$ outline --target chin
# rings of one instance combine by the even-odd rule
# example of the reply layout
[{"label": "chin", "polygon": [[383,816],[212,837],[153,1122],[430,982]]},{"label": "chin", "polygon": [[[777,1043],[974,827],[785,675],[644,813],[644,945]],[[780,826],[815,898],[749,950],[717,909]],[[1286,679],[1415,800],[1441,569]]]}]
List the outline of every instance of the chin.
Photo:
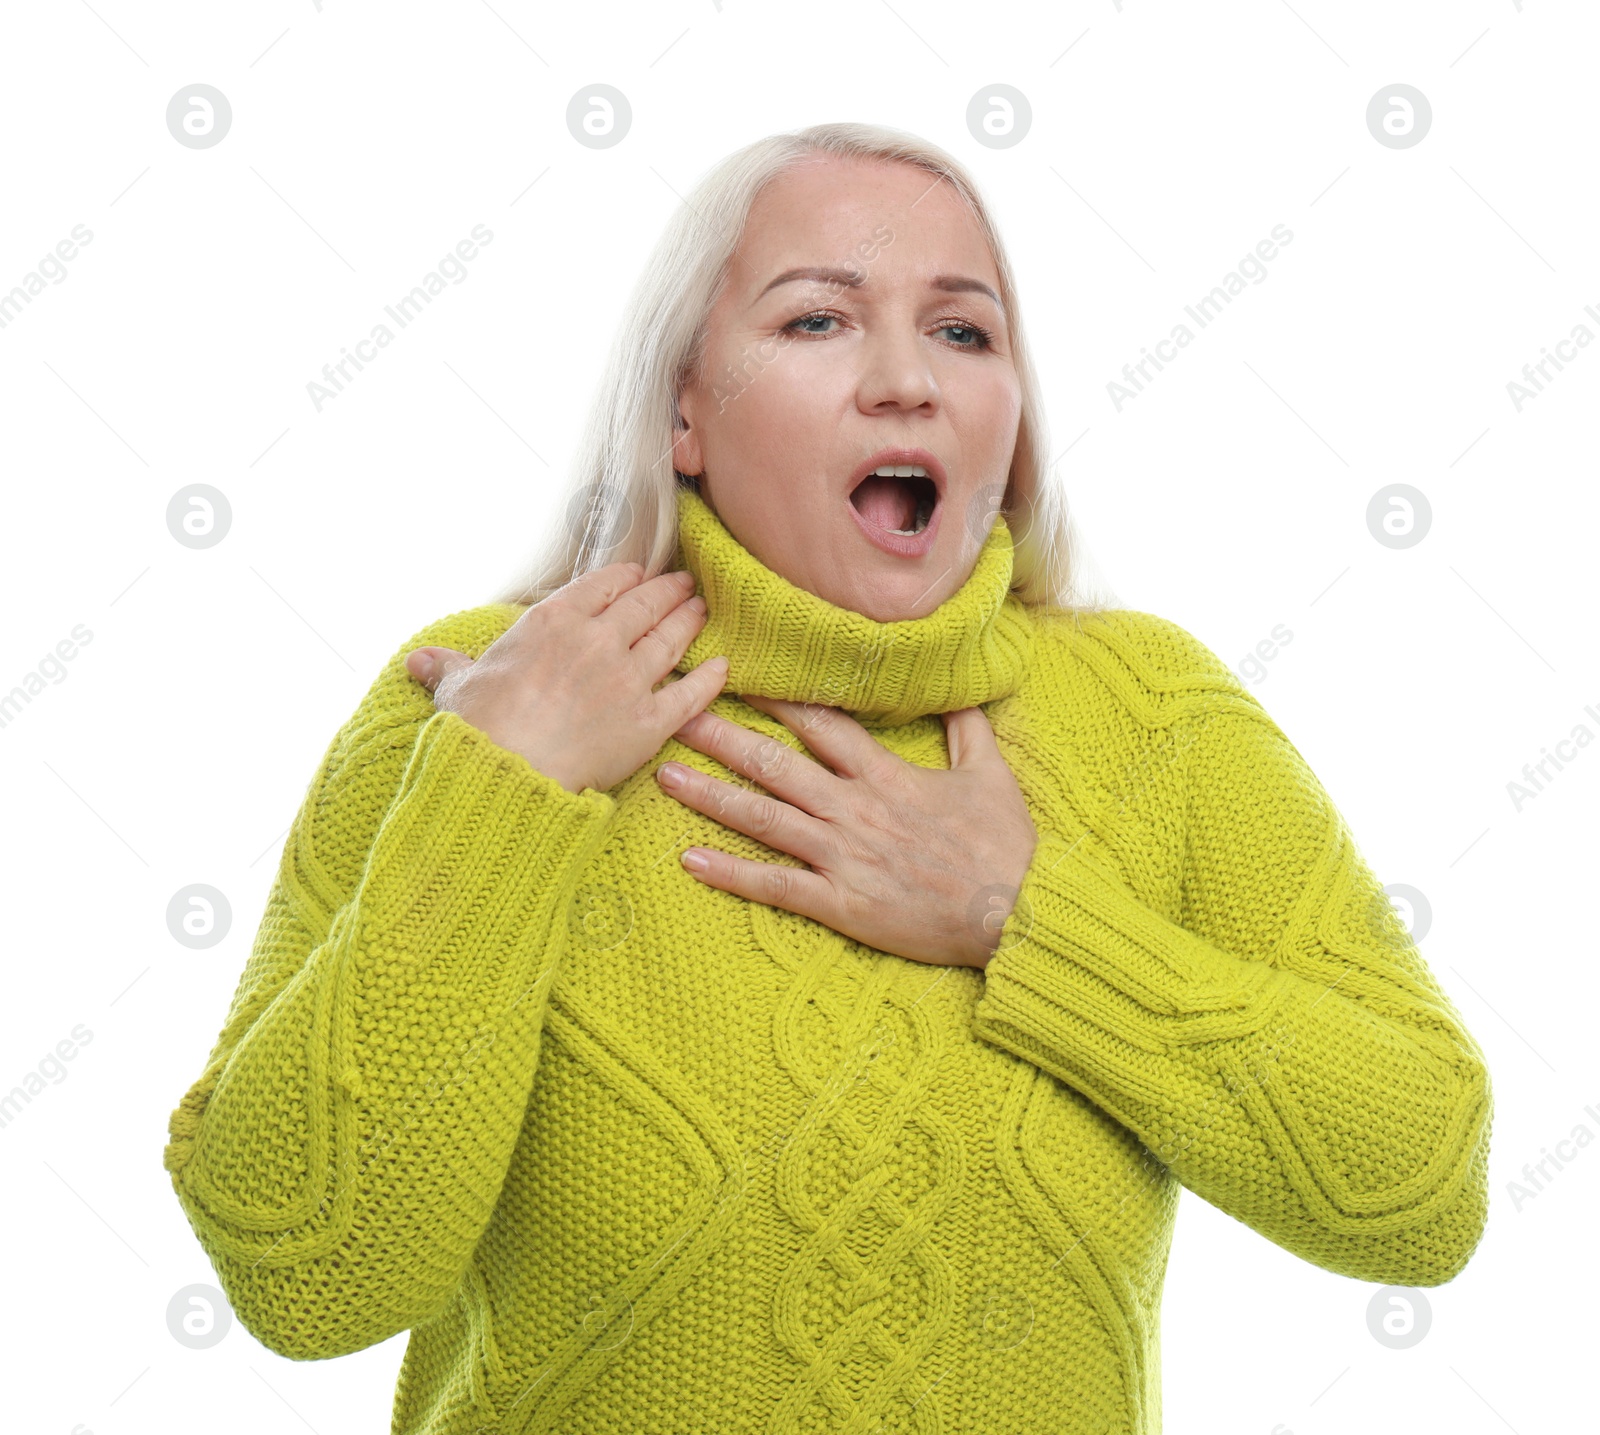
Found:
[{"label": "chin", "polygon": [[852,596],[849,601],[836,602],[836,606],[846,607],[876,622],[885,623],[911,620],[927,616],[947,598],[947,565],[937,561],[937,553],[929,556],[926,567],[919,563],[915,569],[907,568],[905,559],[892,559],[885,555],[873,555],[883,559],[881,567],[862,572],[851,586]]}]

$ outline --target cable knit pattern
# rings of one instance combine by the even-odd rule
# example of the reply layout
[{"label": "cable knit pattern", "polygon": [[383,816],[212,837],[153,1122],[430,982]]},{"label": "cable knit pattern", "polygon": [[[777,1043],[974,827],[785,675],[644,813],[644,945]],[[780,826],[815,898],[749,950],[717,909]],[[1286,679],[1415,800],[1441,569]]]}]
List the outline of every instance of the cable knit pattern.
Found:
[{"label": "cable knit pattern", "polygon": [[687,489],[679,497],[680,548],[709,602],[708,623],[678,669],[723,651],[734,661],[714,712],[804,751],[799,737],[737,697],[750,692],[843,705],[908,762],[948,766],[940,712],[982,703],[1032,814],[1040,841],[987,970],[934,968],[876,951],[808,919],[703,886],[677,863],[687,845],[801,865],[661,792],[653,770],[668,758],[745,786],[750,782],[675,739],[613,790],[571,793],[432,700],[402,664],[425,643],[481,654],[523,610],[494,604],[445,617],[403,643],[328,748],[295,817],[242,978],[210,1058],[172,1115],[164,1165],[241,1324],[275,1352],[300,1360],[338,1356],[410,1330],[392,1415],[394,1435],[702,1435],[1156,1434],[1160,1425],[1159,1301],[1178,1195],[1185,1186],[1298,1256],[1365,1281],[1430,1286],[1453,1278],[1478,1243],[1486,1213],[1490,1091],[1483,1057],[1391,908],[1334,805],[1291,743],[1222,662],[1176,623],[1133,610],[1074,615],[1024,607],[1011,592],[1011,534],[997,521],[965,585],[926,618],[884,625],[827,604],[763,567]]}]

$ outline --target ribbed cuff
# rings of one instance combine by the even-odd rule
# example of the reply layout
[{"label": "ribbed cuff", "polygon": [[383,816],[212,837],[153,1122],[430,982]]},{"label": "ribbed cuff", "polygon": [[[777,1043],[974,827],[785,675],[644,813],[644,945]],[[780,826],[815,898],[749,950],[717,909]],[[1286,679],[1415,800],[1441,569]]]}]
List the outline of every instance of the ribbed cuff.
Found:
[{"label": "ribbed cuff", "polygon": [[[455,713],[441,709],[422,726],[400,786],[375,843],[361,897],[362,911],[377,919],[379,937],[390,938],[402,928],[408,950],[440,950],[456,934],[472,934],[461,955],[496,960],[496,944],[482,940],[483,933],[518,924],[547,903],[539,900],[544,886],[564,881],[596,842],[617,806],[608,794],[589,788],[573,793]],[[458,967],[458,981],[470,972]]]},{"label": "ribbed cuff", "polygon": [[993,957],[985,967],[985,993],[975,1008],[975,1033],[1067,1079],[1080,1074],[1140,1100],[1155,1100],[1161,1092],[1160,1058],[1177,1047],[1237,1037],[1256,1028],[1267,1016],[1277,973],[1263,962],[1244,960],[1222,951],[1146,906],[1114,876],[1073,844],[1052,833],[1042,833]]}]

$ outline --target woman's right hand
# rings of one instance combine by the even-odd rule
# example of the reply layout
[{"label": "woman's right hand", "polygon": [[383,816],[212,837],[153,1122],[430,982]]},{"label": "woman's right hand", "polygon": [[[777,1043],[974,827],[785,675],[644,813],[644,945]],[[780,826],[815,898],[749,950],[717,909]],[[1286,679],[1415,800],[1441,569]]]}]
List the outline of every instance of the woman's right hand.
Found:
[{"label": "woman's right hand", "polygon": [[616,563],[588,572],[529,608],[476,660],[453,649],[423,646],[406,655],[405,666],[434,696],[436,708],[451,710],[570,791],[607,790],[631,775],[658,751],[666,739],[719,695],[727,670],[726,658],[714,657],[657,690],[705,623],[705,600],[694,595],[693,575],[669,572],[647,580],[639,563]]}]

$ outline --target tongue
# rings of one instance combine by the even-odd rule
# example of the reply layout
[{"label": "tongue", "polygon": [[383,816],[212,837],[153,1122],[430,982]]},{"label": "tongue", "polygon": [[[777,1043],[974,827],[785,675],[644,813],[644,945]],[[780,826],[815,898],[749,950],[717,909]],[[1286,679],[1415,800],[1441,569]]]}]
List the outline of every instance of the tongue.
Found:
[{"label": "tongue", "polygon": [[885,529],[909,530],[915,526],[917,501],[908,481],[887,476],[868,475],[853,493],[852,500],[860,513],[870,521]]}]

